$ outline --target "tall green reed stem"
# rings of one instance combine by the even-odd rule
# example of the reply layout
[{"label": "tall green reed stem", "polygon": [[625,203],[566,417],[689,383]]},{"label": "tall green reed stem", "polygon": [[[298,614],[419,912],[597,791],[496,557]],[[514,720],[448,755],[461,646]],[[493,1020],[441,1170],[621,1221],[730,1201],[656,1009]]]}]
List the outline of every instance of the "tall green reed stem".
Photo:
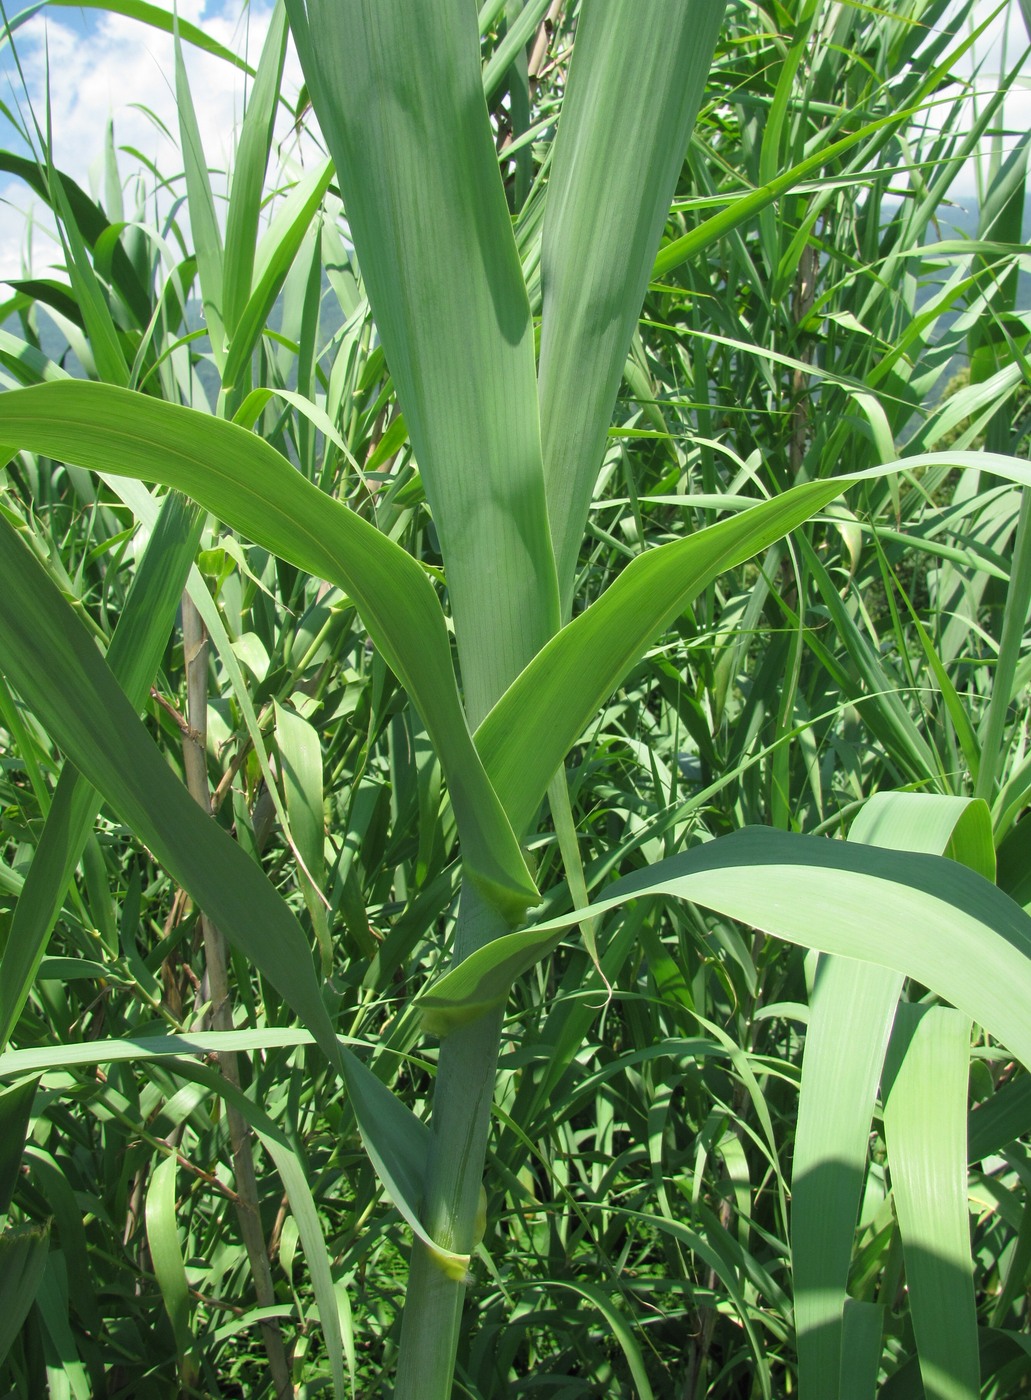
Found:
[{"label": "tall green reed stem", "polygon": [[[430,1235],[442,1246],[457,1253],[472,1254],[482,1233],[481,1203],[482,1183],[503,1017],[499,1010],[453,1032],[442,1042],[433,1101],[433,1145],[427,1172],[427,1190],[423,1218]],[[433,1400],[450,1395],[467,1280],[449,1275],[427,1247],[416,1240],[412,1257],[403,1322],[395,1394],[398,1400]],[[508,930],[468,884],[463,891],[458,933],[471,944],[463,953],[456,949],[456,962],[477,947]]]}]

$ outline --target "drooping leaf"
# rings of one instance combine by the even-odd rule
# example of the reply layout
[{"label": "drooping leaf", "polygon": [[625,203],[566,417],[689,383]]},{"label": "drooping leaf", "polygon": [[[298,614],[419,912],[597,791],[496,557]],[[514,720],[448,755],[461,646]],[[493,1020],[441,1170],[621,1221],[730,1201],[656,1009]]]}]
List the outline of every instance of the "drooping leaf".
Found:
[{"label": "drooping leaf", "polygon": [[904,979],[898,971],[841,955],[821,958],[812,995],[803,1064],[792,1175],[791,1243],[799,1393],[802,1400],[820,1400],[843,1368],[843,1310],[847,1301],[847,1283],[866,1168],[872,1115],[890,1031]]},{"label": "drooping leaf", "polygon": [[[110,228],[110,223],[105,213],[65,171],[55,169],[54,173],[58,176],[65,201],[86,244],[92,249]],[[151,316],[150,298],[120,243],[114,245],[111,258],[111,273],[115,287],[139,325],[145,325]],[[47,171],[52,168],[8,151],[1,151],[0,156],[0,171],[13,175],[26,182],[34,192],[57,212],[58,201],[48,182]]]},{"label": "drooping leaf", "polygon": [[[15,909],[0,963],[0,1047],[6,1044],[23,1006],[84,845],[102,800],[72,765],[67,765],[60,777],[46,821]],[[141,709],[164,649],[203,524],[203,515],[176,492],[167,494],[112,638],[107,661],[134,710]]]},{"label": "drooping leaf", "polygon": [[263,872],[231,837],[206,815],[171,771],[80,622],[68,608],[40,564],[21,543],[11,526],[0,516],[0,663],[61,748],[231,941],[257,965],[309,1028],[324,1054],[345,1079],[366,1148],[382,1181],[413,1228],[435,1248],[418,1219],[428,1130],[352,1052],[339,1045],[323,1003],[307,943],[296,919]]},{"label": "drooping leaf", "polygon": [[[620,880],[588,912],[596,917],[631,899],[652,893],[682,898],[790,942],[821,951],[869,961],[916,979],[939,993],[1000,1039],[1026,1065],[1031,1059],[1031,1031],[1024,1009],[1031,990],[1031,919],[1004,894],[971,871],[947,859],[752,827],[712,841]],[[418,998],[438,1032],[476,1017],[484,1007],[502,1005],[515,978],[538,962],[586,912],[578,910],[500,939],[475,952]]]},{"label": "drooping leaf", "polygon": [[57,6],[81,9],[98,9],[105,13],[121,15],[138,21],[166,34],[172,34],[174,25],[184,41],[222,60],[253,77],[254,70],[238,55],[221,44],[198,26],[175,15],[171,11],[149,3],[145,0],[42,0],[42,3],[32,4],[9,21],[8,28],[13,31],[45,7]]},{"label": "drooping leaf", "polygon": [[446,773],[462,839],[465,865],[488,899],[515,920],[538,895],[504,812],[488,781],[470,737],[457,690],[444,618],[428,577],[411,556],[339,502],[319,491],[269,445],[233,424],[191,410],[107,386],[68,380],[0,394],[0,441],[105,472],[174,486],[258,543],[318,577],[337,584],[353,598],[372,637],[409,692],[435,744]]},{"label": "drooping leaf", "polygon": [[331,1060],[336,1060],[336,1040],[322,1001],[307,944],[296,921],[265,876],[230,836],[206,815],[175,776],[139,719],[80,620],[65,603],[47,574],[4,519],[0,518],[0,654],[5,672],[70,760],[148,845],[171,873],[236,944],[255,962],[312,1031]]}]

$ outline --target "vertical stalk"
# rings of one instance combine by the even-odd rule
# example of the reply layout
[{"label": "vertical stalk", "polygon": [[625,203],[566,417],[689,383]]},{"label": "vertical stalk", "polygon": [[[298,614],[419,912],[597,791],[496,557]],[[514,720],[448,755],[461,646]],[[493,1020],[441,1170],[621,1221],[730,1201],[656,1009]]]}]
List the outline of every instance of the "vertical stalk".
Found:
[{"label": "vertical stalk", "polygon": [[[459,1253],[472,1253],[482,1233],[479,1223],[482,1181],[501,1032],[502,1011],[496,1011],[450,1033],[441,1044],[433,1102],[433,1135],[423,1219],[432,1238],[443,1247]],[[467,1281],[449,1277],[425,1247],[417,1240],[413,1253],[402,1326],[395,1400],[449,1400]],[[476,949],[509,930],[503,918],[486,905],[468,880],[463,886],[456,936],[455,962],[460,962]]]},{"label": "vertical stalk", "polygon": [[[207,812],[211,810],[206,757],[207,671],[207,639],[200,616],[185,592],[182,604],[184,657],[187,683],[187,719],[189,728],[183,740],[184,765],[190,794]],[[276,1301],[258,1203],[257,1184],[248,1125],[235,1106],[225,1105],[238,1201],[238,1219],[259,1307],[271,1307]],[[203,912],[198,916],[204,942],[208,995],[211,1006],[208,1021],[214,1030],[232,1030],[233,1024],[224,935]],[[268,1317],[259,1324],[277,1399],[288,1400],[294,1393],[279,1323]],[[220,1072],[237,1089],[241,1088],[238,1060],[234,1052],[218,1052]]]}]

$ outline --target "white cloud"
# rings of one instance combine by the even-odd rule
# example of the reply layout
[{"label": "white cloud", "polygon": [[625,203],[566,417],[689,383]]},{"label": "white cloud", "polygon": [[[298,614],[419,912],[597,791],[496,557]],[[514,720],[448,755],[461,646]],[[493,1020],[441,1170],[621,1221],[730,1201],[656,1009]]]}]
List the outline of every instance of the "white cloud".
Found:
[{"label": "white cloud", "polygon": [[[965,130],[1018,64],[1020,69],[1015,81],[1011,81],[1002,107],[982,139],[978,154],[965,162],[957,173],[950,192],[952,198],[974,205],[989,174],[989,162],[993,149],[1003,157],[1012,150],[1018,138],[1031,130],[1031,61],[1027,56],[1029,41],[1028,29],[1018,0],[1012,0],[999,12],[998,0],[975,0],[966,33],[979,27],[994,15],[984,32],[952,68],[958,85],[941,94],[949,100],[931,109],[930,122],[932,128],[939,128],[946,117],[952,115],[952,102],[964,88],[968,94],[961,115],[961,128]],[[943,28],[954,22],[947,11],[938,26]]]},{"label": "white cloud", "polygon": [[[1018,0],[1010,0],[1009,4],[995,17],[977,43],[974,59],[966,64],[968,71],[977,63],[984,76],[995,77],[1007,73],[1020,58],[1029,43],[1029,29]],[[999,7],[989,0],[977,0],[975,7],[975,20],[979,25]]]},{"label": "white cloud", "polygon": [[[81,27],[65,21],[60,10],[33,17],[15,35],[30,104],[10,61],[2,65],[10,87],[2,100],[20,110],[30,126],[29,103],[41,128],[45,128],[48,75],[55,164],[86,188],[102,193],[102,158],[108,122],[113,121],[116,147],[132,147],[169,177],[182,175],[175,93],[173,42],[171,36],[119,15],[100,12]],[[246,76],[225,61],[184,44],[190,86],[216,199],[224,191],[244,102]],[[179,16],[201,27],[205,34],[256,66],[267,32],[272,9],[253,3],[237,12],[236,1],[206,13],[204,0],[179,0]],[[35,201],[22,182],[5,179],[0,191],[0,257],[0,278],[21,275],[26,233],[25,213]],[[36,214],[40,221],[33,240],[32,261],[37,272],[56,257],[53,243],[43,236],[42,227],[53,227],[36,201]],[[301,83],[299,64],[291,44],[284,77],[284,96],[293,103]],[[141,165],[134,155],[119,156],[123,182]],[[289,133],[290,115],[281,110],[278,136]],[[9,130],[1,143],[11,149],[23,149]],[[161,132],[160,122],[172,133],[172,141]],[[126,217],[132,215],[132,198],[127,200]]]},{"label": "white cloud", "polygon": [[[15,36],[33,112],[42,127],[45,123],[48,66],[55,162],[86,187],[102,192],[101,158],[108,121],[113,119],[116,146],[135,148],[167,177],[181,174],[171,37],[124,17],[94,10],[77,20],[75,11],[51,10],[40,13],[19,28]],[[228,169],[243,106],[244,76],[230,64],[185,45],[184,52],[208,164],[219,173]],[[52,223],[23,183],[0,176],[0,278],[21,275],[31,226],[33,271],[41,272],[61,254],[44,232]],[[271,16],[270,0],[179,0],[179,14],[232,51],[245,55],[252,66],[257,62]],[[1000,68],[1012,65],[1028,43],[1018,0],[1012,0],[968,56],[956,65],[956,74],[983,95],[995,89]],[[1004,124],[1011,134],[1031,130],[1031,65],[1025,64],[1026,84],[1014,86],[1006,100]],[[0,100],[28,112],[8,54],[0,59],[0,85],[5,74],[11,88],[0,92]],[[283,94],[292,104],[302,83],[299,64],[291,45],[288,52]],[[973,200],[978,189],[974,162],[967,162],[956,179],[953,196]],[[995,0],[975,0],[974,19],[977,24],[997,8]],[[119,160],[125,180],[140,166],[135,157],[124,155]],[[290,117],[281,110],[279,136],[289,144]],[[0,145],[21,150],[11,131],[0,135]],[[216,196],[225,192],[225,175],[212,175]],[[29,226],[25,216],[34,203],[36,224]],[[170,129],[172,141],[161,134],[158,122]],[[131,196],[127,201],[127,218],[133,215]],[[157,0],[171,10],[172,0]],[[166,195],[163,210],[172,206]]]}]

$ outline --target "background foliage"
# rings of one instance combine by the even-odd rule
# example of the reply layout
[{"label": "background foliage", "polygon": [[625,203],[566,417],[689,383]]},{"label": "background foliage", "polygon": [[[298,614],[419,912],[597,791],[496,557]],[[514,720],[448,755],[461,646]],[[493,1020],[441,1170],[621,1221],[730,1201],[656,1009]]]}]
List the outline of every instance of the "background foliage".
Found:
[{"label": "background foliage", "polygon": [[[218,939],[149,844],[64,770],[48,716],[0,679],[0,1073],[0,1204],[9,1219],[0,1257],[0,1392],[14,1396],[263,1396],[288,1377],[306,1395],[331,1392],[333,1309],[356,1393],[380,1394],[395,1359],[409,1233],[362,1151],[350,1102],[280,994],[234,946],[220,991]],[[793,486],[947,448],[1027,457],[1031,435],[1024,219],[1027,133],[1002,141],[1004,86],[973,115],[947,83],[981,8],[906,0],[885,10],[795,1],[773,8],[730,6],[620,390],[576,574],[580,609],[641,553]],[[693,904],[659,898],[602,916],[521,979],[507,1006],[487,1178],[486,1233],[472,1265],[455,1394],[737,1397],[796,1394],[799,1368],[789,1227],[799,1082],[814,965],[802,952]],[[964,860],[1031,912],[1027,507],[1017,486],[984,473],[920,465],[864,481],[814,520],[705,588],[599,712],[567,761],[573,833],[543,827],[528,855],[555,916],[578,904],[560,845],[574,838],[592,901],[616,877],[747,825],[838,836],[878,791],[984,799],[990,813],[930,844],[912,830],[896,844]],[[0,511],[87,627],[190,793],[287,899],[308,934],[333,1026],[421,1116],[437,1063],[411,998],[443,964],[458,888],[455,818],[424,722],[360,623],[348,591],[170,499],[161,516],[136,484],[20,450],[0,475]],[[47,200],[63,236],[64,268],[11,283],[0,334],[0,372],[7,387],[87,376],[257,428],[302,476],[404,547],[441,591],[443,557],[326,161],[266,170],[287,22],[277,10],[230,171],[208,171],[179,66],[182,168],[143,174],[178,197],[162,226],[121,206],[132,158],[108,148],[107,195],[97,202],[53,166],[41,131],[36,163],[1,157]],[[970,1086],[969,1173],[957,1192],[970,1223],[981,1379],[951,1372],[935,1394],[1004,1398],[1028,1389],[1029,1097],[1025,1072],[979,1028],[921,1015],[935,999],[910,983],[901,1019],[927,1064],[882,1081],[850,1265],[846,1335],[859,1347],[878,1305],[871,1364],[886,1400],[922,1394],[915,1349],[949,1345],[945,1312],[928,1338],[910,1302],[921,1260],[900,1246],[904,1170],[885,1171],[887,1145],[946,1071]],[[540,313],[540,235],[555,117],[564,96],[575,5],[485,4],[481,8],[484,83],[532,310]],[[977,227],[955,232],[949,193],[965,159],[991,137]],[[44,874],[44,823],[56,807],[84,827],[73,878]],[[53,901],[50,943],[27,964],[18,930]],[[141,615],[167,618],[147,669],[136,640]],[[27,634],[60,649],[29,595],[21,606]],[[874,1025],[874,1006],[846,988],[844,1002]],[[931,1136],[966,1135],[967,1121],[931,1123]],[[204,1035],[236,1027],[235,1054]],[[303,96],[295,120],[319,139]]]}]

